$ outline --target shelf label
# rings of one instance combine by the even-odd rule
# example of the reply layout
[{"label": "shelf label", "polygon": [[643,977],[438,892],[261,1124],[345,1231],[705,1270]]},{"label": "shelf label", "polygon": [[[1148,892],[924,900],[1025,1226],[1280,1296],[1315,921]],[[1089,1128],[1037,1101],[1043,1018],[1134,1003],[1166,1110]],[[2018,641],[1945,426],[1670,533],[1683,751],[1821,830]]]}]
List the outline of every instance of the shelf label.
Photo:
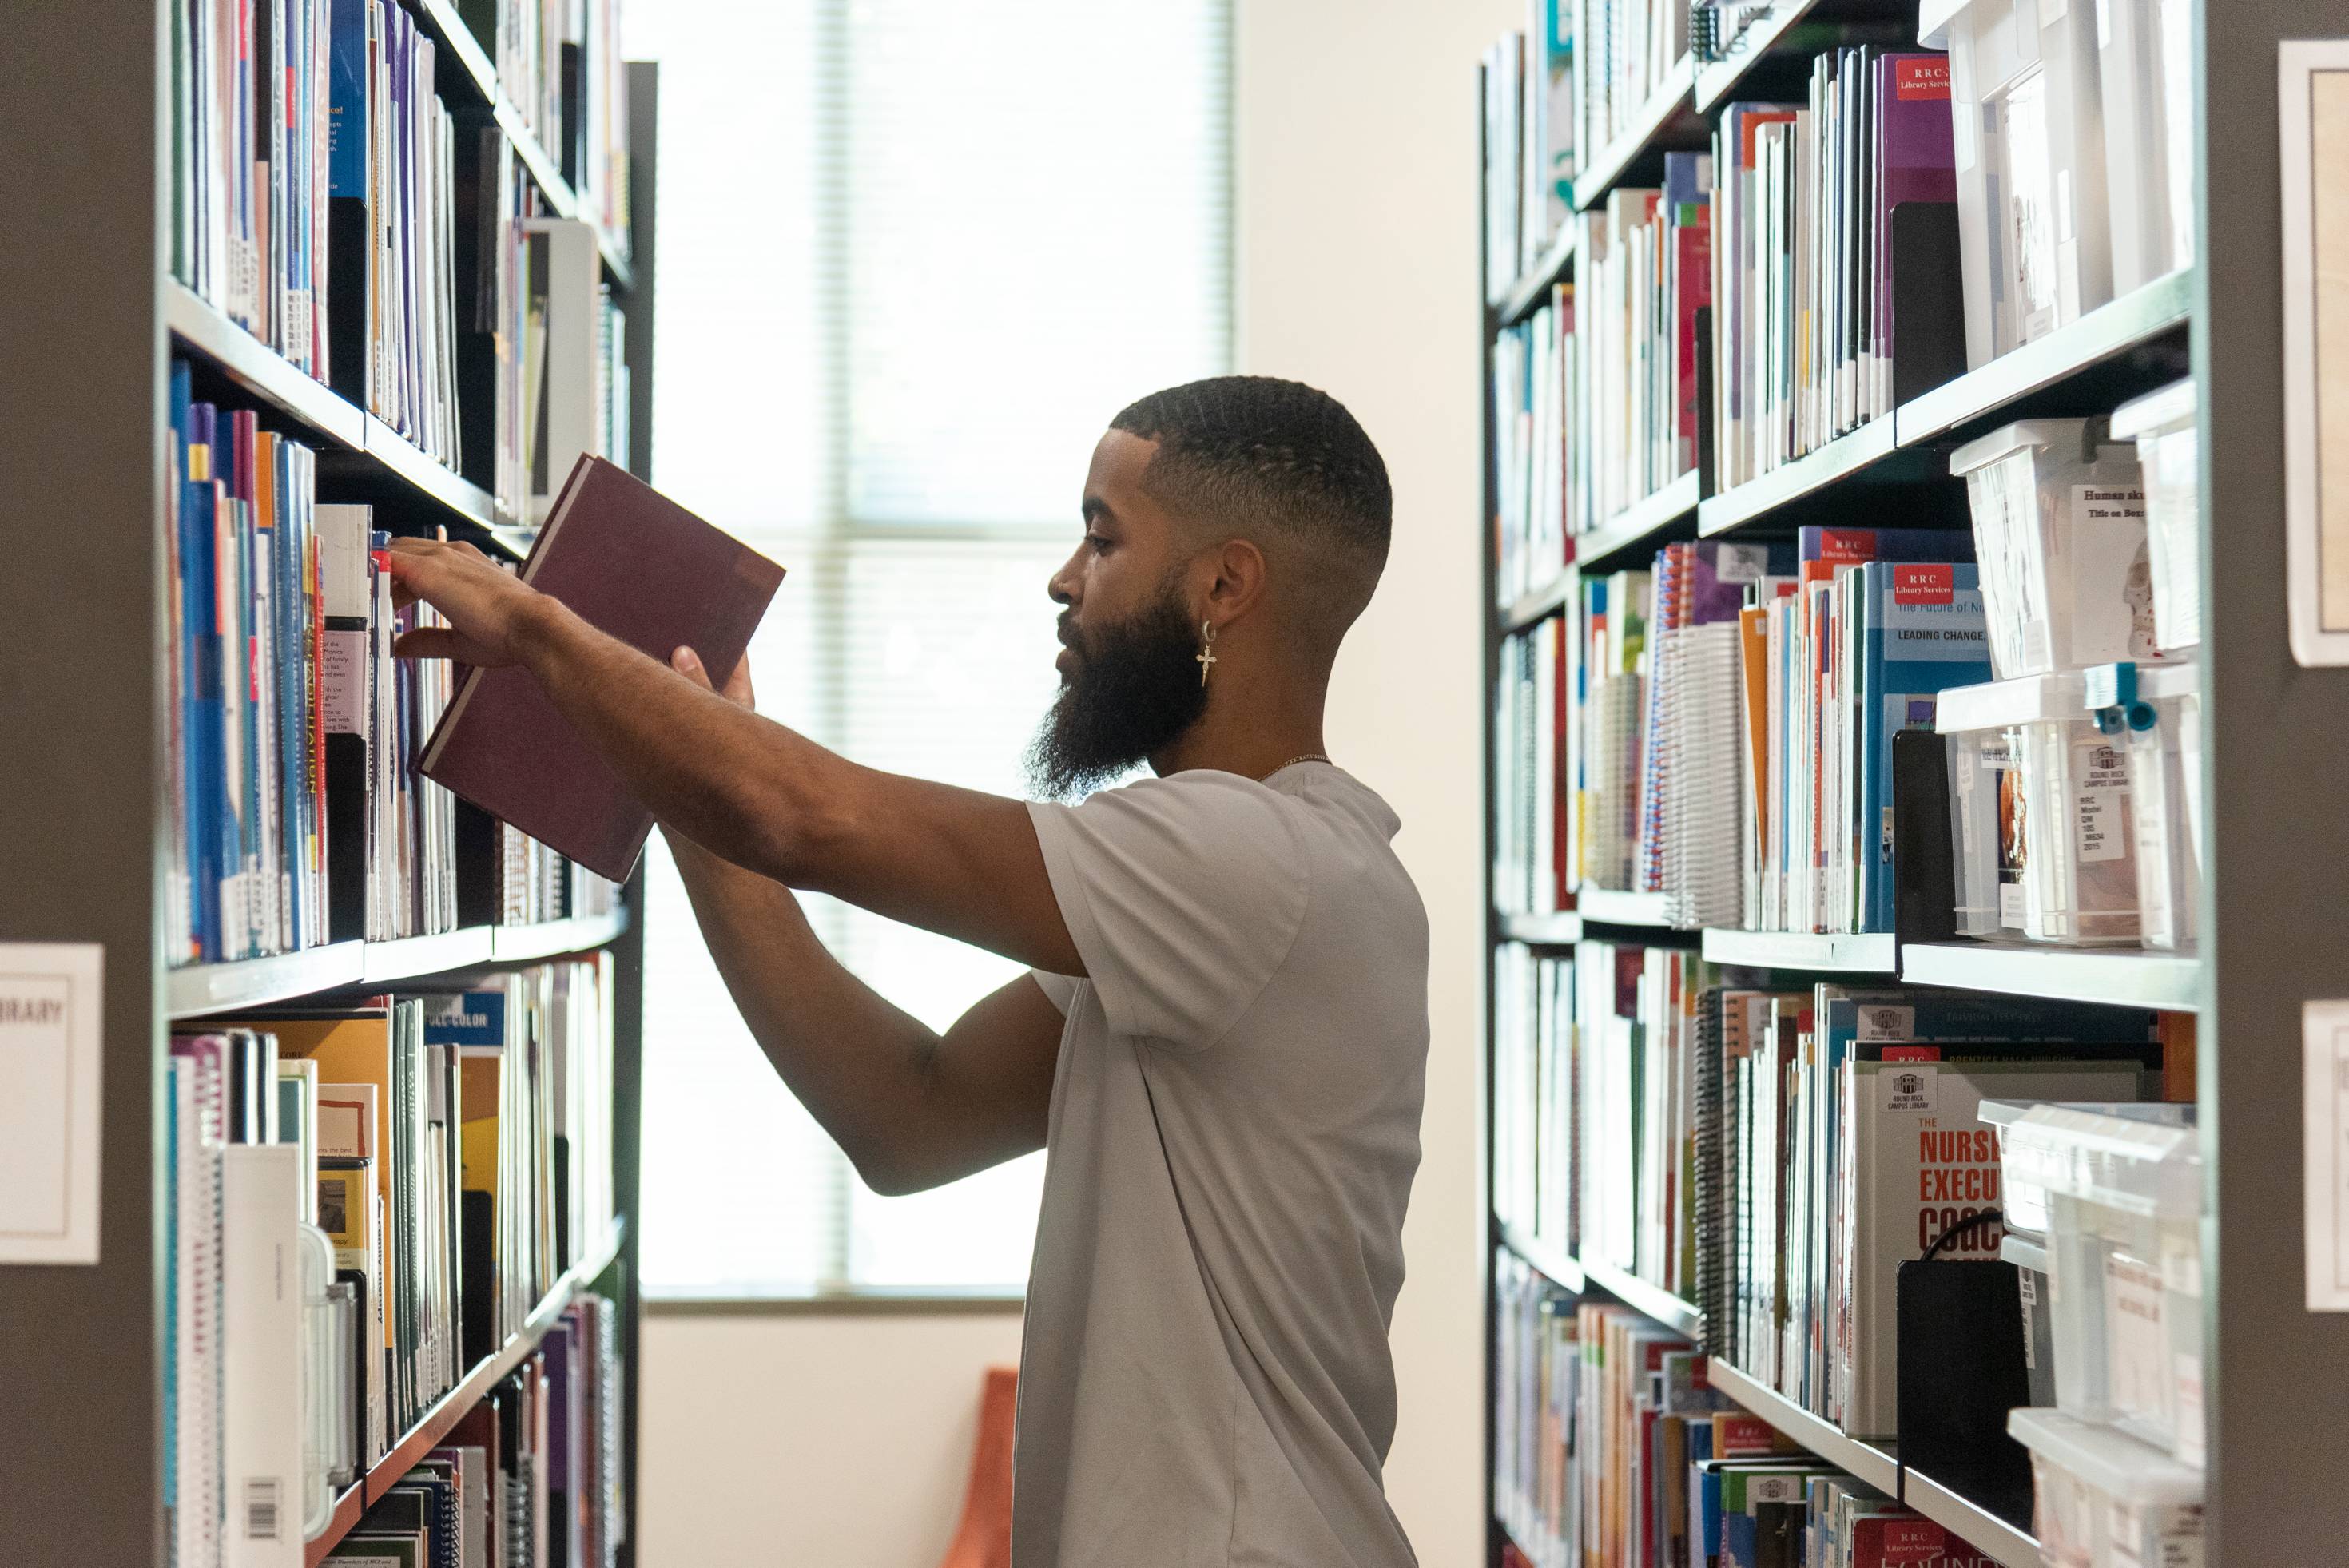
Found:
[{"label": "shelf label", "polygon": [[0,1264],[98,1264],[103,948],[96,944],[0,944]]}]

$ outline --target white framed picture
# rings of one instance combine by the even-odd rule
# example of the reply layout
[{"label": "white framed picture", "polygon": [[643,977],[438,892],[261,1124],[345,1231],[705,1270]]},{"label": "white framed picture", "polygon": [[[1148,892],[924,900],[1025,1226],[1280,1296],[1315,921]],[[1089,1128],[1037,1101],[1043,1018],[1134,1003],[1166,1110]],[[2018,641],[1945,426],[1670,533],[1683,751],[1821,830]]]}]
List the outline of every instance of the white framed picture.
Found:
[{"label": "white framed picture", "polygon": [[2282,217],[2283,340],[2289,640],[2294,658],[2304,666],[2349,665],[2349,183],[2341,174],[2349,165],[2349,40],[2284,40],[2278,46]]}]

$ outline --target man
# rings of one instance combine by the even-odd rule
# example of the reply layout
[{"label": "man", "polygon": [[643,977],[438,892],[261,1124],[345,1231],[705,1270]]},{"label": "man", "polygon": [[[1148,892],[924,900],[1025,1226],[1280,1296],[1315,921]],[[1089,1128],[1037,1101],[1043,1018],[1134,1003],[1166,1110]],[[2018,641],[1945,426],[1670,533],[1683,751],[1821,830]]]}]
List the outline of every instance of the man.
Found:
[{"label": "man", "polygon": [[[911,1192],[1045,1146],[1050,1152],[1027,1309],[1016,1452],[1015,1565],[1408,1564],[1413,1557],[1381,1490],[1396,1403],[1386,1336],[1402,1270],[1400,1233],[1414,1168],[1427,1038],[1425,914],[1389,842],[1399,823],[1380,798],[1322,756],[1324,693],[1340,640],[1371,596],[1388,549],[1392,500],[1382,460],[1356,421],[1327,395],[1288,381],[1225,377],[1153,395],[1123,412],[1094,451],[1082,500],[1085,537],[1048,586],[1061,613],[1061,689],[1031,756],[1042,792],[1065,798],[1147,761],[1156,777],[1068,804],[1019,802],[861,768],[750,712],[747,674],[713,694],[689,649],[663,668],[460,548],[403,540],[391,559],[403,589],[440,607],[452,628],[409,634],[402,654],[526,665],[663,823],[711,951],[747,1022],[783,1078],[880,1192]],[[790,890],[815,889],[1033,965],[938,1037],[859,983],[823,950]]]}]

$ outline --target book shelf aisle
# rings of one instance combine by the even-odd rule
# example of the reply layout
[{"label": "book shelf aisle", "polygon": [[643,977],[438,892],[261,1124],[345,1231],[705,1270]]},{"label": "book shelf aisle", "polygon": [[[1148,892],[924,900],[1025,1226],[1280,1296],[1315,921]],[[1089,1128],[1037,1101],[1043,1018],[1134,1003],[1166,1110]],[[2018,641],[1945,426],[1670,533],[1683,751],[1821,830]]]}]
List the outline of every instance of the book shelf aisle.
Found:
[{"label": "book shelf aisle", "polygon": [[[280,1565],[373,1553],[438,1562],[455,1539],[518,1531],[574,1564],[626,1562],[635,1476],[636,1204],[642,937],[630,895],[419,778],[414,758],[449,696],[448,674],[389,660],[389,641],[419,614],[394,610],[376,552],[388,535],[448,531],[513,559],[528,547],[534,500],[585,451],[647,470],[657,74],[616,58],[616,7],[528,0],[284,0],[116,13],[37,0],[11,17],[11,50],[30,74],[0,113],[16,171],[70,144],[77,222],[0,242],[6,287],[68,300],[28,324],[0,450],[29,486],[77,500],[69,575],[32,552],[0,593],[11,729],[57,743],[0,749],[0,820],[30,830],[0,834],[0,934],[100,945],[104,957],[100,1245],[96,1267],[0,1268],[0,1321],[46,1326],[0,1349],[12,1545],[32,1562]],[[158,62],[162,79],[80,69],[92,52]],[[107,1366],[103,1387],[57,1367]]]},{"label": "book shelf aisle", "polygon": [[[2201,1169],[2216,1135],[2196,1116],[2209,1064],[2207,858],[2230,799],[2206,794],[2208,662],[2222,631],[2205,611],[2207,394],[2187,371],[2203,308],[2192,0],[2122,0],[2070,12],[1992,0],[1733,5],[1532,0],[1526,33],[1487,55],[1486,192],[1516,190],[1536,160],[1574,169],[1570,207],[1486,209],[1491,652],[1491,1185],[1495,1250],[1494,1503],[1501,1546],[1532,1563],[1989,1561],[2073,1566],[2203,1552]],[[2002,227],[2013,192],[2064,191],[2078,233],[2044,252]],[[1549,122],[1507,109],[1492,73],[1524,58],[1557,60]],[[2089,1181],[2065,1152],[2093,1145],[2118,1163]],[[1758,1528],[1776,1549],[1713,1540]],[[2109,1334],[2105,1310],[2157,1329]]]}]

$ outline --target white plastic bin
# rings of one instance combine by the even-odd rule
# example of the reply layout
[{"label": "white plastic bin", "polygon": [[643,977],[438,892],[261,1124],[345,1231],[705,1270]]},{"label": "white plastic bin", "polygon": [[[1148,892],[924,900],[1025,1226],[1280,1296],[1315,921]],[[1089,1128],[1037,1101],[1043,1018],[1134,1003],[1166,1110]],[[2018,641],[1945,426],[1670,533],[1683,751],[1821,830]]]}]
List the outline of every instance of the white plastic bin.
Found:
[{"label": "white plastic bin", "polygon": [[2137,859],[2141,941],[2147,947],[2173,950],[2192,945],[2197,931],[2201,860],[2202,806],[2199,665],[2189,664],[2148,667],[2112,666],[2087,672],[2085,701],[2092,708],[2115,700],[2119,672],[2126,671],[2136,700],[2105,710],[2104,729],[2127,736],[2133,802],[2130,817]]},{"label": "white plastic bin", "polygon": [[2106,1428],[2087,1424],[2054,1410],[2025,1408],[2010,1412],[2009,1433],[2032,1454],[2034,1485],[2034,1531],[2046,1568],[2182,1568],[2203,1562],[2202,1529],[2203,1476],[2198,1471]]},{"label": "white plastic bin", "polygon": [[2112,263],[2094,4],[2086,0],[1973,0],[1944,15],[1940,5],[1920,14],[1928,43],[1945,45],[1949,51],[1969,366],[1976,366],[2052,331],[2112,298]]},{"label": "white plastic bin", "polygon": [[2144,490],[2156,643],[2167,654],[2198,646],[2202,635],[2199,536],[2201,526],[2197,386],[2189,377],[2119,407],[2111,418],[2113,438],[2136,442]]},{"label": "white plastic bin", "polygon": [[[2123,294],[2192,261],[2190,60],[2183,47],[2190,0],[2095,0],[2115,294]],[[2172,201],[2185,205],[2182,223]]]},{"label": "white plastic bin", "polygon": [[2150,663],[2163,656],[2156,640],[2145,498],[2138,463],[2130,448],[2107,442],[2102,419],[2048,419],[2013,423],[1956,449],[1950,470],[1967,483],[1993,671],[2004,679],[2122,660]]},{"label": "white plastic bin", "polygon": [[2073,671],[1944,690],[1937,702],[1936,728],[1950,737],[1951,798],[1958,926],[1962,934],[1980,937],[2010,936],[2064,944],[2136,944],[2142,931],[2127,740],[2105,735],[2084,706],[2082,676]]},{"label": "white plastic bin", "polygon": [[2005,1126],[2002,1140],[2003,1183],[2010,1191],[2036,1187],[2048,1196],[2047,1266],[2057,1407],[2080,1419],[2109,1424],[2195,1468],[2203,1462],[2200,1161],[2191,1109],[2035,1105]]}]

